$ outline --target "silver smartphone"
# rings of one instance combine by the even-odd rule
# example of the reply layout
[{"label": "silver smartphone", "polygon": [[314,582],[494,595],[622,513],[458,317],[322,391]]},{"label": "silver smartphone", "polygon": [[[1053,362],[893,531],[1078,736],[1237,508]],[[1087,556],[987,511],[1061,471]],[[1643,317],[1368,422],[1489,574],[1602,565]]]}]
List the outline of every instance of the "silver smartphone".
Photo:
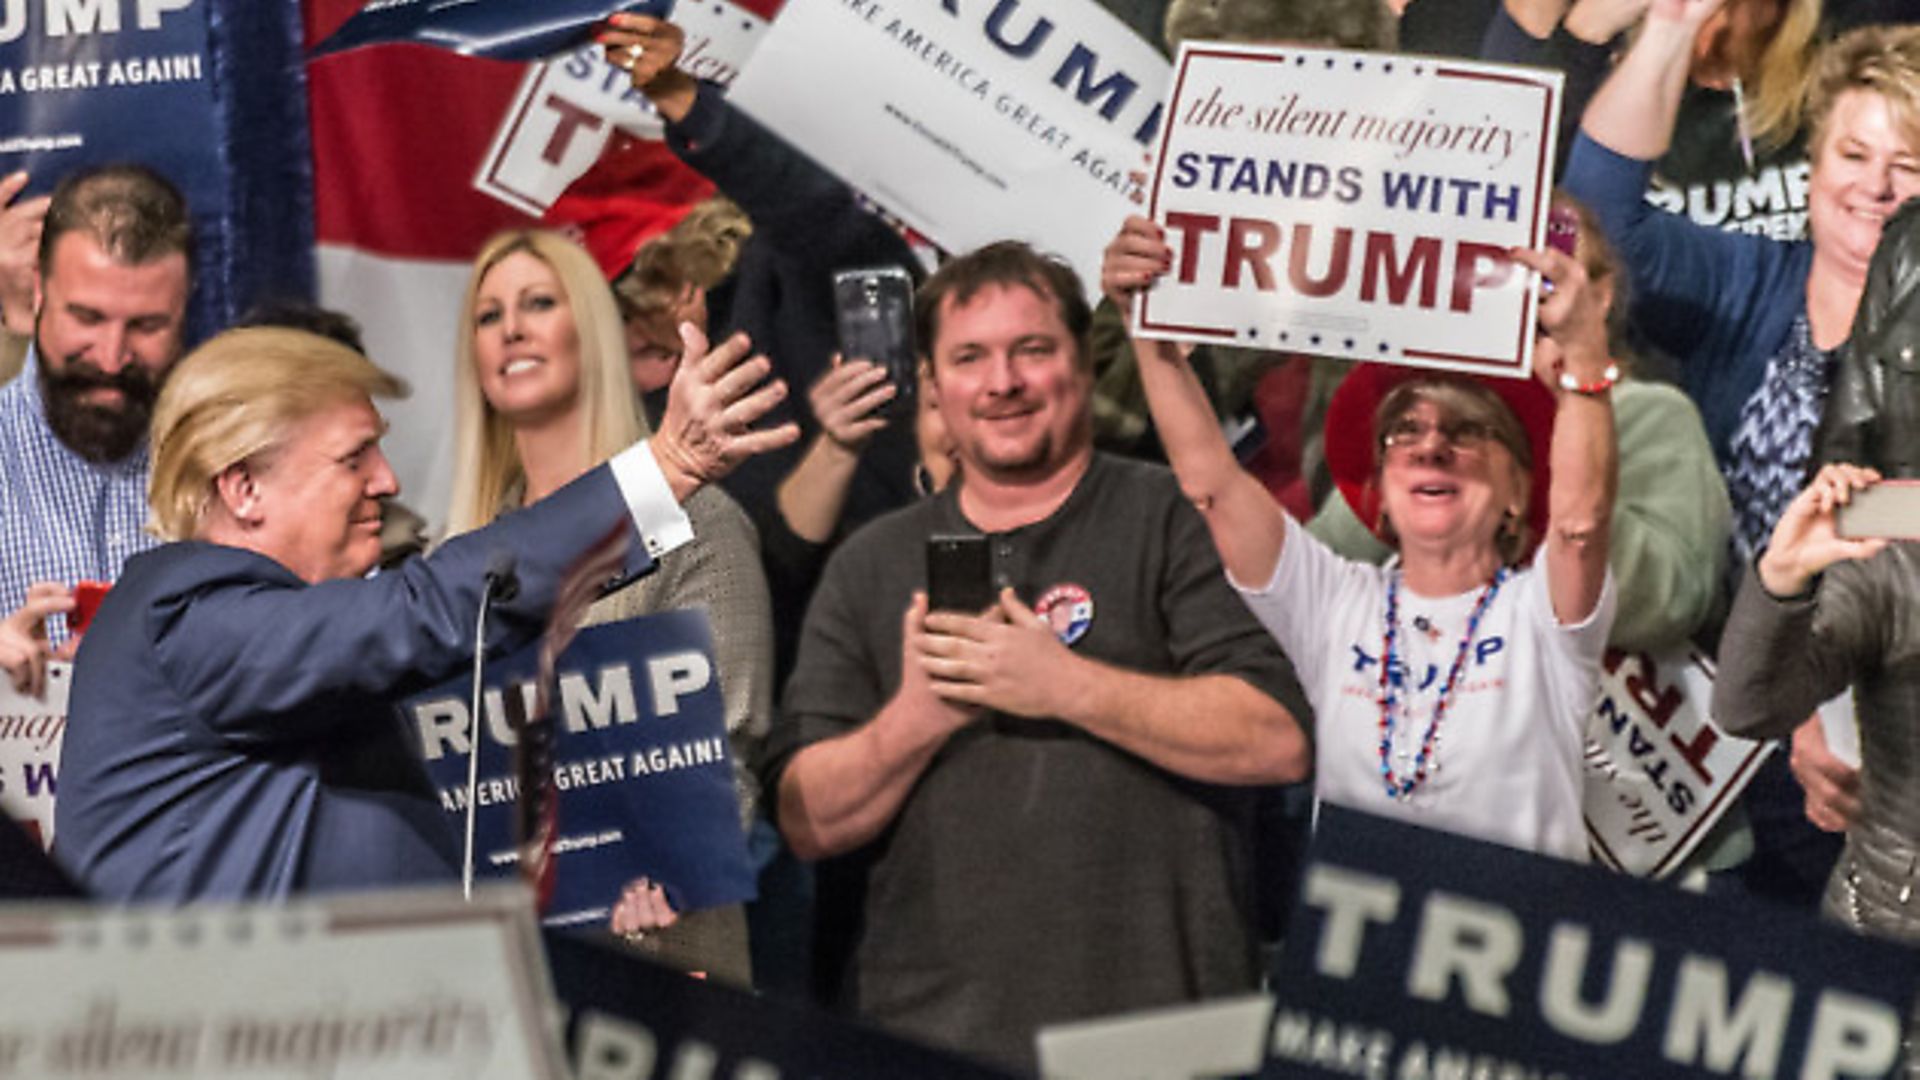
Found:
[{"label": "silver smartphone", "polygon": [[1920,480],[1883,480],[1865,489],[1854,491],[1849,502],[1839,508],[1836,518],[1836,532],[1841,538],[1856,539],[1882,538],[1900,540],[1920,540]]},{"label": "silver smartphone", "polygon": [[837,328],[842,358],[867,360],[886,369],[896,394],[878,412],[890,417],[911,415],[917,376],[917,355],[913,331],[913,283],[907,272],[895,266],[837,272],[833,279]]}]

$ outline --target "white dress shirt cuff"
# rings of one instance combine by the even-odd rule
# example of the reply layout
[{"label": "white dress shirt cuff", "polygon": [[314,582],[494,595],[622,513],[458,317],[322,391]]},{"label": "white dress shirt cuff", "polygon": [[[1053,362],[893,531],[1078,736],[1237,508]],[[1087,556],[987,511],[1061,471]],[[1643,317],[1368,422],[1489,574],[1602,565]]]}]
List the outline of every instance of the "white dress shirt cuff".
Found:
[{"label": "white dress shirt cuff", "polygon": [[656,559],[695,539],[692,526],[682,507],[676,500],[645,439],[616,454],[608,463],[634,523],[645,543],[650,556]]}]

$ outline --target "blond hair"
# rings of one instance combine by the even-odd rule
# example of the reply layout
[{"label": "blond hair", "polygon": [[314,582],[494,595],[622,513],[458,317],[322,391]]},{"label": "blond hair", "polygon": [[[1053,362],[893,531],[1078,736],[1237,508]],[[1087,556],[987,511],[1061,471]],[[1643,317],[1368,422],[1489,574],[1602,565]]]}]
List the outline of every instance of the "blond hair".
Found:
[{"label": "blond hair", "polygon": [[1870,25],[1851,31],[1821,49],[1806,84],[1804,112],[1809,129],[1809,155],[1817,158],[1826,141],[1826,127],[1836,100],[1848,91],[1859,90],[1879,95],[1887,104],[1896,128],[1912,152],[1920,152],[1920,26]]},{"label": "blond hair", "polygon": [[263,327],[227,331],[204,343],[175,366],[158,400],[151,425],[152,465],[148,488],[152,532],[169,541],[197,536],[214,497],[214,479],[233,465],[279,449],[301,421],[336,403],[362,398],[406,396],[405,382],[339,342],[303,331]]},{"label": "blond hair", "polygon": [[1756,139],[1773,148],[1786,144],[1799,129],[1805,116],[1807,77],[1819,52],[1812,47],[1822,19],[1822,0],[1786,0],[1786,9],[1757,62],[1755,76],[1747,94],[1747,122]]},{"label": "blond hair", "polygon": [[479,528],[497,517],[509,492],[525,479],[511,424],[484,399],[476,372],[474,340],[479,289],[488,273],[506,257],[524,251],[553,269],[575,323],[579,351],[580,395],[586,407],[580,435],[585,462],[598,464],[648,434],[628,373],[623,326],[611,292],[591,255],[570,239],[548,230],[513,230],[492,236],[475,258],[461,306],[456,349],[455,392],[455,472],[448,521],[449,536]]},{"label": "blond hair", "polygon": [[628,268],[616,280],[613,287],[624,317],[642,319],[654,340],[673,341],[678,339],[673,312],[688,284],[710,290],[730,273],[753,226],[743,211],[724,196],[714,195],[696,206],[669,231],[648,241],[637,250]]}]

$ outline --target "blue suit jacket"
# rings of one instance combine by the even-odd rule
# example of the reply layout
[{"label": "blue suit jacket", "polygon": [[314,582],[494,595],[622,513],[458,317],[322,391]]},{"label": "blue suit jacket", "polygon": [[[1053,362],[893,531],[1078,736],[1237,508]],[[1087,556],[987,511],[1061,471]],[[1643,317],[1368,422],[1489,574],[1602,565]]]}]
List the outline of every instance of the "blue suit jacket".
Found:
[{"label": "blue suit jacket", "polygon": [[[448,879],[457,873],[459,848],[393,701],[456,675],[472,662],[474,629],[486,571],[502,551],[514,555],[519,590],[490,613],[488,650],[504,653],[538,636],[567,566],[629,515],[608,467],[602,466],[540,502],[377,577],[307,584],[275,561],[252,551],[199,542],[173,543],[132,559],[101,608],[78,653],[56,803],[55,855],[94,895],[117,901],[277,898],[295,893]],[[629,572],[651,568],[643,543],[630,544]]]}]

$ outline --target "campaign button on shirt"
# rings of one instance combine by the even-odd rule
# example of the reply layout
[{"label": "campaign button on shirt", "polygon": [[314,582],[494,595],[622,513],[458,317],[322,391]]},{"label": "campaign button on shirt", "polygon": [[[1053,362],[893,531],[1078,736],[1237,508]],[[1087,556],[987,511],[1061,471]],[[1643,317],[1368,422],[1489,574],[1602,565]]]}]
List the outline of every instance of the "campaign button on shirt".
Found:
[{"label": "campaign button on shirt", "polygon": [[1091,596],[1084,587],[1070,583],[1064,583],[1052,587],[1043,593],[1033,608],[1049,625],[1063,644],[1071,646],[1085,635],[1093,619],[1094,610]]}]

